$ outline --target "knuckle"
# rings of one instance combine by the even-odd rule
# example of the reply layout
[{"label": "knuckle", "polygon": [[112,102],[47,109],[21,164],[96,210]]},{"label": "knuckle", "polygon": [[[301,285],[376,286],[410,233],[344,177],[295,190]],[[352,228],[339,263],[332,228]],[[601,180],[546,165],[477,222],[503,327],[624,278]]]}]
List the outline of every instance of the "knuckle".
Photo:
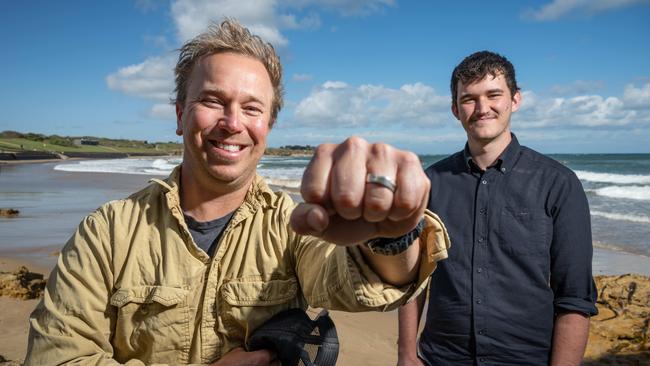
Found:
[{"label": "knuckle", "polygon": [[333,145],[331,144],[320,144],[315,148],[314,153],[314,158],[316,159],[331,154],[331,153],[333,149]]},{"label": "knuckle", "polygon": [[416,164],[420,165],[420,160],[418,156],[414,153],[410,151],[402,151],[402,161],[408,164]]},{"label": "knuckle", "polygon": [[365,202],[365,209],[368,210],[379,212],[387,211],[390,207],[390,202],[381,198],[380,196],[376,195],[372,195],[368,196]]},{"label": "knuckle", "polygon": [[317,185],[308,183],[303,183],[300,190],[303,198],[306,202],[319,202],[323,196],[323,192]]},{"label": "knuckle", "polygon": [[371,145],[371,153],[374,155],[378,157],[382,157],[389,156],[393,150],[393,147],[385,143],[376,143]]},{"label": "knuckle", "polygon": [[395,200],[393,206],[397,211],[402,212],[410,212],[416,209],[419,205],[419,203],[409,195],[404,195],[406,196],[403,196],[399,199]]},{"label": "knuckle", "polygon": [[367,147],[368,143],[367,141],[360,137],[356,136],[351,136],[342,143],[342,146],[352,150],[360,150],[366,147]]},{"label": "knuckle", "polygon": [[334,203],[339,207],[343,209],[354,209],[358,207],[359,203],[355,196],[350,192],[344,192],[337,194],[334,198]]}]

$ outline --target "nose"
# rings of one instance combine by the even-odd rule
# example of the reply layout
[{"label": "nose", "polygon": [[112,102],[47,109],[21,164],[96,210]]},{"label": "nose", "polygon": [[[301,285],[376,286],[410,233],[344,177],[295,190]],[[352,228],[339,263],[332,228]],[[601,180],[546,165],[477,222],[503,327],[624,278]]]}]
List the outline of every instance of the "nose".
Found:
[{"label": "nose", "polygon": [[484,115],[490,112],[490,107],[487,99],[485,98],[478,98],[475,105],[475,113],[480,115]]},{"label": "nose", "polygon": [[243,127],[239,112],[239,108],[235,106],[226,106],[223,116],[219,119],[219,127],[231,133],[237,133],[242,131]]}]

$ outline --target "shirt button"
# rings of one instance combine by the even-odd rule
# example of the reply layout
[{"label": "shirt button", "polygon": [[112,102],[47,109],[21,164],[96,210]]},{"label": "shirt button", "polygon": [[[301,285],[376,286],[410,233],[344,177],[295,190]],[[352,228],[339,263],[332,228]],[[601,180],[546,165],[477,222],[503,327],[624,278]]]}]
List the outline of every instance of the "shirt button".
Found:
[{"label": "shirt button", "polygon": [[478,304],[482,304],[482,300],[481,299],[477,299],[476,302]]},{"label": "shirt button", "polygon": [[485,214],[487,211],[487,209],[485,208],[481,208],[480,211],[481,214]]},{"label": "shirt button", "polygon": [[482,182],[481,183],[485,185],[486,184],[488,183],[487,180],[482,180]]},{"label": "shirt button", "polygon": [[481,273],[483,270],[480,266],[477,270],[478,273]]},{"label": "shirt button", "polygon": [[480,358],[479,359],[480,362],[485,362],[486,360],[486,359],[482,357]]},{"label": "shirt button", "polygon": [[502,172],[505,172],[506,170],[505,166],[504,168],[503,166],[501,169]]},{"label": "shirt button", "polygon": [[482,243],[485,239],[485,237],[480,237],[478,240],[479,243]]},{"label": "shirt button", "polygon": [[483,335],[486,334],[486,330],[482,329],[478,331],[479,335]]}]

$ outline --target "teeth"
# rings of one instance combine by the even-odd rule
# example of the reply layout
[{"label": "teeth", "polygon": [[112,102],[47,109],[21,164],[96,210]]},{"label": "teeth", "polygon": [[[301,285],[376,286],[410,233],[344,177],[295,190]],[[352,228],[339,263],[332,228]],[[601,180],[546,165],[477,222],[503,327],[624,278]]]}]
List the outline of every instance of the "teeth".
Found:
[{"label": "teeth", "polygon": [[221,149],[233,152],[236,152],[241,150],[241,148],[239,145],[235,145],[225,144],[219,142],[215,142],[214,145]]}]

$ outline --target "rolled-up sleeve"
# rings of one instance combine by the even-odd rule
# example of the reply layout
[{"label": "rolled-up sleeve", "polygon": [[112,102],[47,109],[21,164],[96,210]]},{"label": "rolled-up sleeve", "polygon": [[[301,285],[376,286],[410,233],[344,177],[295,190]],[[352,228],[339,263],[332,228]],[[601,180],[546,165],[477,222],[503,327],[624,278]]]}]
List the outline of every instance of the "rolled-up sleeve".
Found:
[{"label": "rolled-up sleeve", "polygon": [[437,215],[427,211],[425,215],[425,227],[419,239],[421,252],[418,279],[413,283],[399,287],[393,286],[382,281],[365,260],[359,248],[338,246],[310,236],[298,236],[295,252],[295,266],[302,290],[308,303],[312,306],[345,311],[387,311],[395,309],[415,297],[426,288],[430,277],[440,260],[447,258],[447,253],[450,243],[446,228]]},{"label": "rolled-up sleeve", "polygon": [[556,313],[567,312],[578,312],[590,316],[598,314],[595,304],[597,297],[597,292],[592,275],[592,260],[593,250],[589,209],[586,196],[578,178],[572,172],[558,187],[556,202],[552,209],[553,223],[553,240],[551,246],[551,273],[550,284],[554,294],[554,307]]}]

